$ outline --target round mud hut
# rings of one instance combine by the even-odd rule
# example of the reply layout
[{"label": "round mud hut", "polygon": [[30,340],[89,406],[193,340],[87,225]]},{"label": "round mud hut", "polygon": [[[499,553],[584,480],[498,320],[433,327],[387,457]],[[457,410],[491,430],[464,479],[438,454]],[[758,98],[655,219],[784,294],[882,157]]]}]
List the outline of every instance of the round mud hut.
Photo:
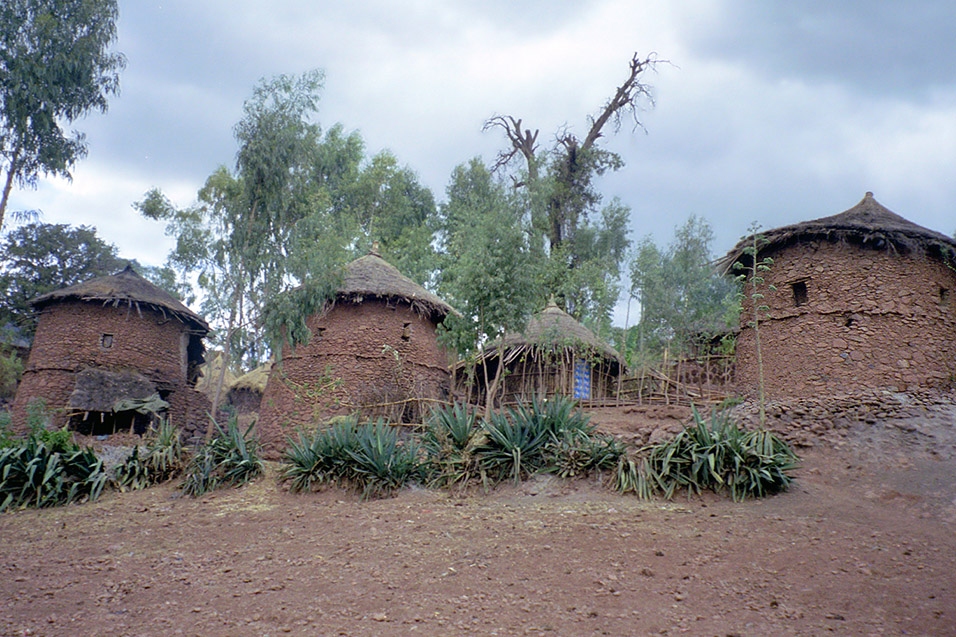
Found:
[{"label": "round mud hut", "polygon": [[202,340],[209,331],[207,323],[170,294],[152,284],[127,266],[123,271],[45,294],[30,301],[39,318],[31,351],[13,404],[12,426],[22,431],[27,425],[31,402],[43,400],[55,426],[67,426],[84,435],[107,435],[120,432],[142,433],[155,418],[167,417],[189,437],[203,432],[210,404],[203,395],[193,389],[206,351]]},{"label": "round mud hut", "polygon": [[261,400],[267,384],[273,362],[270,360],[235,379],[230,385],[226,394],[226,404],[230,405],[239,414],[257,414],[260,410]]},{"label": "round mud hut", "polygon": [[599,401],[615,396],[619,378],[625,368],[622,358],[611,346],[601,340],[590,330],[561,309],[552,300],[542,311],[531,318],[523,332],[506,334],[503,338],[487,347],[477,361],[462,361],[455,368],[457,393],[473,404],[485,404],[490,388],[494,403],[500,405],[529,401],[534,397],[565,396],[578,399]]},{"label": "round mud hut", "polygon": [[[953,384],[956,374],[956,240],[917,225],[886,209],[868,192],[857,205],[839,214],[771,230],[758,236],[758,260],[772,258],[757,292],[764,295],[758,326],[765,396],[778,399],[844,394],[879,389],[902,391]],[[757,335],[754,330],[751,279],[747,276],[736,356],[736,382],[741,393],[755,397],[759,390]],[[752,236],[743,239],[720,262],[725,273],[746,273],[753,260],[751,254]]]},{"label": "round mud hut", "polygon": [[439,298],[403,275],[374,251],[346,265],[339,291],[322,311],[308,318],[306,324],[312,334],[308,343],[295,347],[285,344],[281,358],[273,367],[261,400],[259,427],[260,436],[267,450],[274,454],[299,427],[311,427],[334,416],[357,413],[363,418],[385,417],[393,422],[420,422],[425,408],[433,400],[446,400],[449,393],[448,353],[438,344],[436,328],[453,309]]}]

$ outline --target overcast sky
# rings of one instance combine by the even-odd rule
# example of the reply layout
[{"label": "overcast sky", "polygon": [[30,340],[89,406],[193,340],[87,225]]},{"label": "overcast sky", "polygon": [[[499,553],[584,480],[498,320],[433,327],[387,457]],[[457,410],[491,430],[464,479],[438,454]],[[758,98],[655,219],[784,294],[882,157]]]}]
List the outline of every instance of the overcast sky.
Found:
[{"label": "overcast sky", "polygon": [[631,240],[651,233],[660,245],[671,241],[674,227],[696,213],[715,227],[715,253],[726,252],[754,220],[767,228],[834,214],[855,205],[868,190],[889,209],[923,226],[952,235],[956,229],[956,17],[952,0],[759,2],[723,0],[664,1],[610,0],[573,1],[467,0],[342,1],[262,0],[120,0],[117,49],[128,57],[119,96],[112,99],[109,112],[74,123],[89,139],[89,156],[76,165],[73,181],[43,179],[38,189],[14,192],[11,209],[40,209],[46,222],[92,225],[126,257],[161,265],[171,244],[159,224],[142,220],[130,206],[151,187],[159,187],[181,206],[193,202],[199,186],[219,164],[233,165],[236,147],[231,131],[257,79],[322,67],[327,75],[319,119],[324,129],[337,122],[361,132],[371,153],[386,148],[415,170],[441,201],[453,167],[478,154],[489,160],[504,143],[499,134],[481,132],[483,121],[495,113],[516,115],[547,139],[564,123],[583,134],[587,119],[626,77],[629,57],[654,52],[670,62],[648,76],[657,104],[641,115],[646,131],[623,128],[608,144],[623,156],[627,167],[603,181],[603,192],[631,207]]}]

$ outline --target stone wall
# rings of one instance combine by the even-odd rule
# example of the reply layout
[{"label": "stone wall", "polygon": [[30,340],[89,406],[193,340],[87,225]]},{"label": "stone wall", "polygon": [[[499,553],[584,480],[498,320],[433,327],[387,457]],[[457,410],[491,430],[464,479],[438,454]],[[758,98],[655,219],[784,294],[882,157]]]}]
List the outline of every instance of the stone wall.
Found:
[{"label": "stone wall", "polygon": [[273,451],[282,445],[298,426],[311,426],[329,417],[361,411],[364,417],[383,414],[396,421],[404,413],[407,419],[419,418],[424,405],[418,403],[404,404],[405,399],[445,399],[448,393],[449,378],[447,353],[438,345],[435,324],[418,314],[407,304],[368,300],[359,304],[339,303],[322,316],[313,316],[306,322],[313,335],[306,346],[284,349],[281,363],[274,365],[261,401],[259,426],[260,436],[267,447]]},{"label": "stone wall", "polygon": [[[770,397],[806,397],[881,388],[897,391],[949,386],[956,378],[956,273],[934,257],[865,248],[841,242],[811,241],[792,245],[767,254],[775,260],[769,272],[765,272],[764,303],[771,308],[759,326],[766,395]],[[748,324],[753,317],[749,286],[745,292],[737,350],[736,381],[741,394],[755,396],[758,385],[757,362],[754,331]]]},{"label": "stone wall", "polygon": [[[176,318],[147,308],[136,309],[124,305],[116,307],[94,303],[70,301],[51,304],[41,314],[34,341],[14,403],[12,412],[14,428],[23,428],[27,404],[35,398],[44,398],[51,409],[62,410],[67,404],[75,382],[74,373],[88,367],[110,370],[135,370],[157,385],[158,389],[168,394],[173,420],[183,427],[188,423],[199,424],[203,419],[198,401],[184,392],[193,392],[187,382],[187,326]],[[61,414],[55,424],[63,424],[67,420]]]}]

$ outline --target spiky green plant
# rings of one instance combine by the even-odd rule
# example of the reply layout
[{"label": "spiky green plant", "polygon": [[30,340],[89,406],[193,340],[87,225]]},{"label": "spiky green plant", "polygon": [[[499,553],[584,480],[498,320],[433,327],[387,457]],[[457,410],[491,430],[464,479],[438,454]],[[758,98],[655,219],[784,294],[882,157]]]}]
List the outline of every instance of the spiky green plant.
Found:
[{"label": "spiky green plant", "polygon": [[83,500],[96,500],[109,480],[101,461],[90,448],[80,449],[74,445],[63,451],[52,448],[36,436],[30,436],[20,444],[0,449],[0,512],[9,508],[55,506]]},{"label": "spiky green plant", "polygon": [[432,413],[422,440],[426,458],[423,469],[427,475],[428,483],[433,486],[462,486],[480,475],[476,450],[485,440],[475,412],[456,402],[454,405],[436,408]]},{"label": "spiky green plant", "polygon": [[543,448],[550,438],[549,429],[543,425],[543,420],[532,417],[524,417],[514,418],[514,411],[510,410],[504,413],[492,413],[483,426],[487,438],[484,444],[478,449],[479,461],[482,468],[494,481],[500,481],[510,478],[516,484],[525,476],[538,470],[544,466]]},{"label": "spiky green plant", "polygon": [[634,461],[619,464],[617,479],[618,490],[633,490],[643,497],[656,493],[670,499],[677,490],[685,489],[690,493],[698,493],[704,490],[727,491],[736,502],[749,497],[760,497],[785,490],[792,480],[789,472],[797,466],[798,458],[786,443],[770,432],[761,430],[749,432],[739,429],[725,412],[713,411],[708,422],[694,408],[694,424],[687,427],[670,439],[645,448],[637,476],[638,483],[634,489]]},{"label": "spiky green plant", "polygon": [[283,457],[283,466],[280,472],[280,481],[288,482],[292,491],[309,491],[328,484],[343,484],[352,479],[352,462],[348,450],[356,448],[357,444],[354,421],[338,423],[330,427],[311,433],[300,432],[297,440],[290,440]]},{"label": "spiky green plant", "polygon": [[243,432],[239,428],[237,416],[231,416],[224,430],[215,420],[211,423],[215,428],[215,433],[211,440],[199,447],[188,464],[186,477],[182,488],[186,494],[195,497],[222,486],[238,486],[255,479],[263,472],[264,466],[258,450],[258,444],[252,435],[253,423]]},{"label": "spiky green plant", "polygon": [[183,453],[180,432],[167,420],[162,420],[156,428],[150,428],[145,437],[145,445],[136,446],[124,462],[116,467],[113,478],[114,483],[120,491],[138,490],[167,481],[178,475],[183,469]]},{"label": "spiky green plant", "polygon": [[357,445],[352,449],[346,449],[353,462],[353,480],[362,492],[363,498],[385,497],[404,486],[417,480],[420,474],[419,447],[415,441],[399,442],[396,429],[379,420],[375,423],[359,426],[355,431]]}]

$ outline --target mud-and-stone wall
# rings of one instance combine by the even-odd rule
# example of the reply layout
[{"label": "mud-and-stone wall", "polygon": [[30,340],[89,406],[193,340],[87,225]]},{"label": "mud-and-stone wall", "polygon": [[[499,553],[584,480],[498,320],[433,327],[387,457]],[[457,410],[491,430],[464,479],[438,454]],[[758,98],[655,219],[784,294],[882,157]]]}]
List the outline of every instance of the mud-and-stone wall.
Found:
[{"label": "mud-and-stone wall", "polygon": [[[806,397],[882,388],[897,391],[946,386],[956,380],[956,273],[936,258],[914,253],[903,254],[840,242],[813,241],[798,243],[768,254],[774,261],[760,290],[770,311],[762,314],[759,328],[766,396],[771,397]],[[753,307],[749,282],[744,292],[741,332],[737,344],[736,379],[739,390],[746,395],[755,395],[759,384],[754,330],[750,326]]]},{"label": "mud-and-stone wall", "polygon": [[300,426],[310,427],[330,417],[360,411],[363,416],[386,415],[394,420],[410,409],[419,410],[412,418],[420,416],[420,410],[428,403],[404,403],[408,399],[440,399],[447,396],[449,381],[447,352],[437,343],[435,324],[405,303],[369,299],[357,304],[340,302],[324,314],[311,317],[306,323],[313,335],[307,345],[284,349],[281,363],[274,365],[261,401],[259,426],[260,436],[269,449],[276,450]]},{"label": "mud-and-stone wall", "polygon": [[[183,428],[189,423],[202,423],[201,402],[193,396],[176,395],[194,391],[187,384],[187,353],[188,335],[186,325],[176,318],[145,307],[114,306],[88,302],[66,301],[48,305],[41,313],[34,341],[14,403],[12,414],[14,428],[23,428],[27,404],[35,398],[43,398],[50,409],[59,410],[66,407],[75,383],[75,373],[90,367],[111,371],[136,371],[155,383],[158,389],[168,393],[173,421]],[[66,417],[61,413],[56,424],[66,423]]]}]

